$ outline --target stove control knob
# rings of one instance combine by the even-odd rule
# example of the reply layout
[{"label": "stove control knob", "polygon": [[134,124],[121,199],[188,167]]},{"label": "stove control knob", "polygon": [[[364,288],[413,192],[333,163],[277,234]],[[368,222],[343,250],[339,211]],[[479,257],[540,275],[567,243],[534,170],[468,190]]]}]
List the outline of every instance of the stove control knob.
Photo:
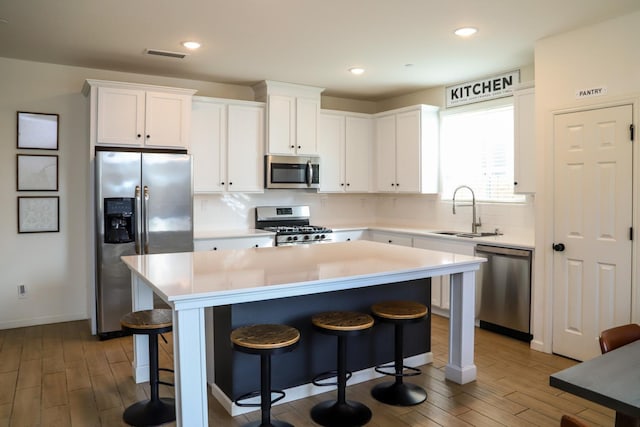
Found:
[{"label": "stove control knob", "polygon": [[318,235],[314,235],[314,239],[318,240],[319,238],[320,240],[320,236]]},{"label": "stove control knob", "polygon": [[307,239],[308,241],[310,237],[308,236],[310,235],[305,235],[304,238],[305,242]]},{"label": "stove control knob", "polygon": [[299,240],[298,239],[298,236],[293,236],[292,240],[295,241]]},{"label": "stove control knob", "polygon": [[286,240],[288,241],[292,241],[293,240],[291,236],[288,236]]},{"label": "stove control knob", "polygon": [[323,233],[320,237],[321,240],[326,238],[326,237]]}]

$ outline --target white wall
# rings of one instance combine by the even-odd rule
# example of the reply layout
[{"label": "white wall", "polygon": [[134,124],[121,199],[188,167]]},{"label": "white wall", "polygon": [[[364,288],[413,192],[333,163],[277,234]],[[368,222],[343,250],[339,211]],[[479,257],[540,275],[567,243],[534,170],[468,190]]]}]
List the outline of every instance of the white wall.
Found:
[{"label": "white wall", "polygon": [[[72,67],[0,58],[0,236],[0,329],[88,318],[88,265],[94,250],[87,247],[88,207],[88,139],[89,111],[87,101],[81,94],[82,83],[87,78],[136,82],[197,89],[202,95],[253,100],[253,90],[246,87]],[[55,113],[60,115],[60,134],[59,149],[56,153],[59,157],[59,191],[51,194],[60,196],[60,233],[17,234],[17,196],[48,194],[16,192],[16,111]],[[18,299],[17,287],[20,283],[27,287],[27,299]]]},{"label": "white wall", "polygon": [[[638,47],[638,29],[640,25],[640,11],[595,25],[542,40],[537,43],[535,53],[537,175],[536,215],[536,247],[533,320],[534,347],[551,352],[552,267],[553,253],[551,249],[553,238],[553,174],[548,172],[553,170],[553,134],[552,111],[575,109],[621,102],[635,102],[634,121],[638,124],[638,102],[640,95],[640,51]],[[575,90],[606,85],[608,92],[606,96],[577,101],[575,97]],[[633,321],[640,321],[640,297],[638,291],[638,266],[636,254],[633,289]],[[634,225],[637,231],[639,222],[638,185],[640,179],[636,178],[635,188]],[[634,171],[639,171],[638,150],[634,149]],[[633,252],[637,254],[638,246],[636,238]]]}]

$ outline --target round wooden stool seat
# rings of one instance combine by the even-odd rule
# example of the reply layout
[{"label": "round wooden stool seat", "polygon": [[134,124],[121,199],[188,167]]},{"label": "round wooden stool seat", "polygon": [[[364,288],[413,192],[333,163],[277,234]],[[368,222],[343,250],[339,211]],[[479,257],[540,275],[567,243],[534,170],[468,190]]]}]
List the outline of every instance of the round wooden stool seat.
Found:
[{"label": "round wooden stool seat", "polygon": [[[296,328],[281,324],[256,324],[236,328],[229,335],[234,348],[241,352],[260,355],[260,390],[247,393],[235,399],[234,402],[237,406],[244,407],[260,406],[261,410],[261,419],[245,425],[245,427],[293,427],[290,423],[271,419],[271,406],[285,397],[285,392],[281,390],[272,390],[271,385],[271,355],[292,351],[300,339],[300,332]],[[258,404],[247,402],[257,397],[261,398]]]},{"label": "round wooden stool seat", "polygon": [[[311,418],[316,423],[326,427],[347,426],[362,426],[369,422],[372,416],[371,410],[365,405],[359,402],[346,399],[346,384],[351,375],[347,368],[347,338],[352,335],[356,335],[373,327],[374,321],[373,317],[365,313],[345,311],[331,311],[317,314],[312,317],[312,325],[322,333],[336,336],[338,340],[337,351],[337,370],[323,373],[316,376],[311,382],[316,385],[337,385],[337,399],[324,401],[315,405],[311,410]],[[332,376],[336,377],[336,383],[320,383],[318,382]]]},{"label": "round wooden stool seat", "polygon": [[312,318],[312,322],[315,327],[329,331],[344,332],[365,330],[372,327],[374,323],[374,319],[369,315],[364,313],[344,311],[333,311],[316,314]]},{"label": "round wooden stool seat", "polygon": [[237,346],[257,350],[264,350],[277,349],[290,346],[298,342],[300,338],[300,334],[297,329],[286,325],[274,324],[259,324],[240,327],[231,332],[231,342]]},{"label": "round wooden stool seat", "polygon": [[129,313],[122,317],[120,321],[122,327],[127,329],[137,334],[157,333],[159,329],[163,332],[171,331],[172,323],[172,309],[152,309],[150,310],[142,310]]},{"label": "round wooden stool seat", "polygon": [[123,420],[128,424],[134,426],[145,426],[160,425],[176,420],[175,402],[174,398],[160,398],[159,393],[159,384],[174,385],[159,380],[159,370],[174,372],[169,369],[158,368],[158,336],[172,330],[172,309],[153,309],[132,312],[122,317],[120,321],[123,330],[139,335],[148,335],[149,355],[149,373],[150,399],[137,402],[126,408],[123,414]]},{"label": "round wooden stool seat", "polygon": [[371,308],[374,315],[384,319],[393,320],[414,320],[424,318],[428,313],[428,309],[426,305],[412,301],[387,301],[375,304]]},{"label": "round wooden stool seat", "polygon": [[393,324],[395,328],[394,339],[394,359],[393,363],[375,366],[375,372],[396,377],[395,381],[377,384],[372,390],[372,396],[377,400],[387,404],[401,406],[409,406],[416,405],[425,401],[427,397],[426,391],[418,385],[404,382],[403,377],[415,376],[421,373],[420,369],[403,365],[404,357],[403,352],[404,326],[409,323],[414,323],[424,320],[428,314],[428,307],[421,303],[413,301],[384,301],[371,306],[371,311],[376,318],[384,322]]}]

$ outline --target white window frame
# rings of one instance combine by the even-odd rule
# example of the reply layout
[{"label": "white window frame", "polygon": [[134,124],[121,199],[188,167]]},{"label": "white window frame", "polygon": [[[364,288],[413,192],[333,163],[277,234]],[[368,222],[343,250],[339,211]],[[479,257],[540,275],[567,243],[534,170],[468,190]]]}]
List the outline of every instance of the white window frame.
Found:
[{"label": "white window frame", "polygon": [[[443,128],[442,124],[443,118],[450,115],[479,112],[486,110],[496,109],[510,106],[513,107],[513,96],[503,98],[452,108],[440,111],[440,119],[441,123],[440,130],[441,133],[440,138],[440,153],[443,154]],[[526,203],[526,198],[524,195],[514,194],[513,200],[507,200],[487,199],[480,194],[476,193],[476,201],[489,204],[519,204]],[[453,191],[444,192],[444,180],[443,171],[445,167],[441,156],[439,161],[440,181],[440,199],[444,201],[452,201]],[[462,191],[455,197],[461,200],[471,200],[471,194],[466,191]],[[464,182],[459,185],[470,185],[473,189],[474,183],[468,183]]]}]

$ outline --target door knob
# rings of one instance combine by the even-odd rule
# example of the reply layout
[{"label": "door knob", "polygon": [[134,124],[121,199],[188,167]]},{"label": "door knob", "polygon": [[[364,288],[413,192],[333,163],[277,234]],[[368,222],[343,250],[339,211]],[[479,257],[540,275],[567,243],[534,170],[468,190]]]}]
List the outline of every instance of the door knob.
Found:
[{"label": "door knob", "polygon": [[561,252],[565,250],[565,246],[563,243],[559,243],[557,244],[553,244],[552,247],[554,251],[556,251]]}]

